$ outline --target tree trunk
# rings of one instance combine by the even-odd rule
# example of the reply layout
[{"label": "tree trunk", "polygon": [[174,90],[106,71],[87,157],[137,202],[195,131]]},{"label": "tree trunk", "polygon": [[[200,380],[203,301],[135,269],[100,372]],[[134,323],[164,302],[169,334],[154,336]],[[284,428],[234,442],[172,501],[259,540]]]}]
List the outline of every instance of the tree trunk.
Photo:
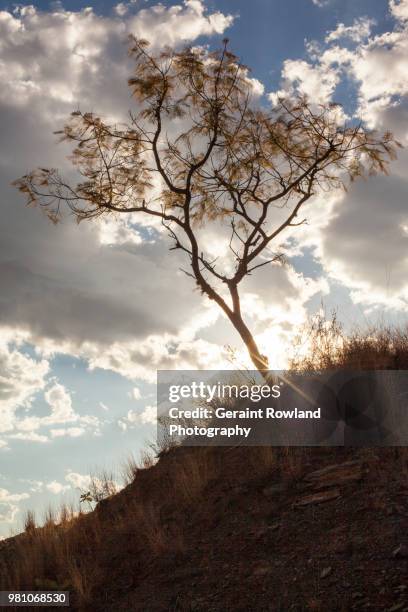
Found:
[{"label": "tree trunk", "polygon": [[252,334],[244,322],[240,313],[231,313],[229,316],[230,320],[242,339],[248,351],[250,357],[256,369],[261,373],[264,378],[269,370],[268,358],[264,355],[262,355],[258,347]]}]

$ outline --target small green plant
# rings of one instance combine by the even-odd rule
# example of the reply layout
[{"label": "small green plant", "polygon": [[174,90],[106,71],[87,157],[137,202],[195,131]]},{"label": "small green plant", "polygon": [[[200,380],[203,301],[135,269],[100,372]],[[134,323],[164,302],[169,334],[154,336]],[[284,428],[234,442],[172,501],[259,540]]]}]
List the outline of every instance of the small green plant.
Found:
[{"label": "small green plant", "polygon": [[94,499],[91,494],[90,491],[89,491],[80,495],[80,503],[87,503],[91,511],[93,510],[92,502],[94,502]]}]

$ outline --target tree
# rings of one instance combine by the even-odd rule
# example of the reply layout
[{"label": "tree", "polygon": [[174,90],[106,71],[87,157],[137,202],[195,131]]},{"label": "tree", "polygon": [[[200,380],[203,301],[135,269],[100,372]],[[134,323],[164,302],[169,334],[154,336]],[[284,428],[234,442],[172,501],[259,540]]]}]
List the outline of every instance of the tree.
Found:
[{"label": "tree", "polygon": [[[275,244],[286,229],[306,223],[298,215],[308,200],[320,190],[331,191],[360,176],[386,171],[398,145],[389,132],[381,136],[353,123],[340,122],[342,115],[339,105],[314,105],[304,98],[283,99],[272,109],[257,104],[248,70],[229,49],[227,39],[217,52],[188,48],[181,51],[166,49],[156,55],[150,52],[146,41],[131,38],[130,53],[135,63],[134,76],[128,80],[139,110],[130,113],[128,124],[111,125],[92,113],[74,111],[61,133],[61,139],[74,143],[72,162],[82,178],[75,187],[66,183],[56,169],[37,169],[14,182],[27,195],[28,203],[42,205],[53,222],[59,221],[62,203],[66,203],[79,221],[110,214],[138,213],[159,218],[173,241],[171,249],[180,249],[189,258],[190,268],[186,273],[193,278],[202,293],[217,303],[241,337],[256,368],[264,372],[268,365],[243,317],[239,288],[243,279],[261,267],[283,260]],[[228,245],[233,264],[228,267],[211,258],[202,245],[201,227],[205,224],[216,224],[228,232]],[[162,183],[160,198],[150,195],[155,174]]]}]

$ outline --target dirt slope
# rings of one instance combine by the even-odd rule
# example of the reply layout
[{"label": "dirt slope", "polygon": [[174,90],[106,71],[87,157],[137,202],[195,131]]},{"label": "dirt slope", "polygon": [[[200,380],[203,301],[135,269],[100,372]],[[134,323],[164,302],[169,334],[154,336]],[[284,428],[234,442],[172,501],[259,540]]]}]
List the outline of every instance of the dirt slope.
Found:
[{"label": "dirt slope", "polygon": [[[69,585],[74,591],[71,609],[102,611],[132,610],[144,612],[185,611],[286,611],[319,610],[324,611],[373,610],[408,611],[408,497],[407,454],[405,449],[300,449],[284,450],[232,448],[190,449],[180,448],[163,455],[155,466],[139,472],[134,482],[119,494],[100,503],[93,513],[84,517],[86,532],[95,534],[84,545],[80,561],[75,561],[88,588]],[[15,542],[9,540],[0,548],[0,556],[13,563]],[[50,578],[61,583],[61,576],[53,575],[50,568]]]}]

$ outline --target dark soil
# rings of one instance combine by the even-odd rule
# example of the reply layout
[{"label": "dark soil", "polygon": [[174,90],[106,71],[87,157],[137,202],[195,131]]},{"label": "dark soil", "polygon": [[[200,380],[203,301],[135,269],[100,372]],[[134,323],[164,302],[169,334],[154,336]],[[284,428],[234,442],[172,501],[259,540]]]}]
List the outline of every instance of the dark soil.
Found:
[{"label": "dark soil", "polygon": [[[310,611],[408,611],[408,482],[405,449],[281,449],[270,466],[261,449],[236,448],[206,448],[205,460],[212,472],[203,486],[182,495],[182,484],[174,485],[173,476],[202,449],[177,448],[162,456],[154,467],[139,472],[134,483],[117,495],[100,503],[90,519],[100,521],[102,537],[95,551],[90,551],[95,569],[92,588],[87,603],[74,596],[72,610],[162,612]],[[131,508],[148,499],[152,524],[128,518]]]}]

